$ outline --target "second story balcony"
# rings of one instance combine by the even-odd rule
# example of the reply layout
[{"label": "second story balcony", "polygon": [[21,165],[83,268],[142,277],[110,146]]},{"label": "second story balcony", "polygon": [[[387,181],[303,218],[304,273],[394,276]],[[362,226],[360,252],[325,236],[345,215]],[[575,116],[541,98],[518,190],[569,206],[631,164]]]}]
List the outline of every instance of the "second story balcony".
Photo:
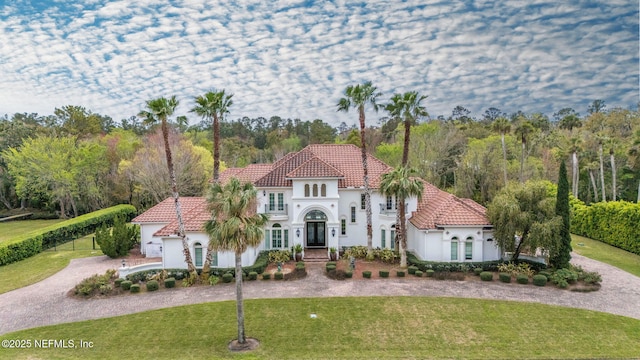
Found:
[{"label": "second story balcony", "polygon": [[288,214],[288,204],[284,203],[280,203],[276,204],[266,204],[264,207],[264,213],[272,215],[282,215],[287,216]]},{"label": "second story balcony", "polygon": [[395,203],[390,204],[386,203],[381,203],[379,204],[380,208],[380,214],[389,216],[394,215],[395,215],[397,211]]}]

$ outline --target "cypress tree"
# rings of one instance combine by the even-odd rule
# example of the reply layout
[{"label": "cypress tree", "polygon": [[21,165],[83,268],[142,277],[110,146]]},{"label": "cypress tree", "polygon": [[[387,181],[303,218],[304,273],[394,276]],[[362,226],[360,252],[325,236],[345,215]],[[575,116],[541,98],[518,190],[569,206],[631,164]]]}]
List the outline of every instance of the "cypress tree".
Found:
[{"label": "cypress tree", "polygon": [[558,269],[563,268],[568,268],[571,257],[570,253],[572,250],[571,244],[570,227],[569,191],[569,184],[568,184],[566,167],[564,161],[560,164],[558,183],[556,205],[556,215],[562,217],[563,225],[560,232],[560,242],[555,252],[550,259],[550,263],[553,267]]}]

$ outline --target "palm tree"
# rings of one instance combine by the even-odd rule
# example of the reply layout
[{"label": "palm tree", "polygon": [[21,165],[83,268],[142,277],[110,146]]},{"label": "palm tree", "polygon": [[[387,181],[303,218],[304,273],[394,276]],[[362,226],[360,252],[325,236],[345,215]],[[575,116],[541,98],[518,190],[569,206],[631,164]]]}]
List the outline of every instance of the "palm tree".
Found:
[{"label": "palm tree", "polygon": [[213,133],[213,141],[214,147],[213,152],[214,160],[213,181],[216,182],[219,180],[220,156],[220,126],[219,121],[223,119],[225,114],[229,112],[228,108],[233,104],[232,98],[234,94],[226,94],[224,89],[220,91],[211,91],[201,96],[196,97],[195,99],[197,106],[189,110],[206,119],[212,121]]},{"label": "palm tree", "polygon": [[570,140],[570,149],[572,156],[572,192],[574,197],[578,199],[579,170],[579,166],[578,153],[582,147],[582,139],[578,137],[572,137]]},{"label": "palm tree", "polygon": [[400,267],[407,267],[406,247],[407,249],[406,234],[406,213],[404,204],[406,199],[414,196],[420,198],[423,191],[423,183],[418,179],[412,176],[416,175],[417,171],[404,166],[401,166],[382,176],[380,187],[382,194],[389,196],[395,196],[400,205],[399,208],[399,220],[398,224],[399,228],[396,233],[399,238],[399,248],[401,259]]},{"label": "palm tree", "polygon": [[615,158],[615,149],[619,143],[615,137],[609,137],[606,141],[607,146],[609,149],[610,160],[612,177],[612,201],[616,201],[617,195],[617,172]]},{"label": "palm tree", "polygon": [[604,143],[609,139],[604,135],[600,134],[596,134],[596,140],[598,144],[598,150],[600,178],[601,187],[602,201],[605,202],[607,201],[605,187],[604,170],[603,149]]},{"label": "palm tree", "polygon": [[578,128],[582,126],[582,123],[579,117],[575,114],[570,114],[568,115],[563,117],[558,124],[559,128],[568,130],[570,134],[572,134],[574,128]]},{"label": "palm tree", "polygon": [[338,103],[338,111],[348,112],[351,107],[357,108],[359,114],[361,149],[363,172],[363,177],[365,196],[365,204],[367,223],[367,241],[369,253],[373,250],[372,239],[373,235],[372,230],[372,221],[371,198],[368,175],[368,166],[366,149],[365,130],[365,107],[368,102],[377,113],[379,105],[375,102],[382,93],[376,92],[377,88],[370,82],[365,82],[364,84],[352,85],[348,86],[345,90],[345,97],[340,99]]},{"label": "palm tree", "polygon": [[597,171],[598,167],[598,162],[593,161],[587,164],[586,167],[590,177],[591,183],[594,193],[594,202],[598,202],[599,201],[598,188],[594,173],[594,171]]},{"label": "palm tree", "polygon": [[223,186],[219,183],[212,183],[207,196],[208,207],[211,213],[211,219],[205,223],[204,228],[209,237],[209,241],[214,250],[231,251],[235,252],[235,269],[238,336],[236,341],[238,349],[244,349],[248,345],[244,328],[244,315],[242,281],[242,254],[250,247],[257,247],[262,241],[264,234],[263,227],[268,220],[266,215],[257,213],[257,189],[250,183],[242,183],[236,178],[231,178],[229,182]]},{"label": "palm tree", "polygon": [[170,178],[172,193],[174,200],[175,208],[178,224],[178,235],[181,239],[185,260],[191,279],[195,281],[197,277],[197,272],[193,262],[187,241],[183,221],[176,178],[171,151],[168,138],[168,119],[174,112],[179,103],[174,95],[168,99],[163,97],[147,101],[146,106],[147,110],[142,111],[137,115],[143,119],[144,123],[149,124],[160,122],[164,143],[166,159]]},{"label": "palm tree", "polygon": [[415,124],[418,118],[428,116],[428,113],[425,107],[419,104],[428,97],[425,95],[420,95],[415,91],[411,91],[403,94],[396,94],[391,98],[391,102],[384,107],[389,112],[392,117],[403,119],[405,132],[404,137],[402,165],[407,167],[408,161],[409,146],[411,126]]},{"label": "palm tree", "polygon": [[505,135],[511,131],[511,125],[506,118],[501,116],[494,121],[492,125],[493,130],[497,132],[501,135],[501,141],[503,157],[503,169],[504,185],[506,186],[508,182],[507,165],[508,165],[507,160],[506,152]]},{"label": "palm tree", "polygon": [[516,134],[517,134],[521,141],[522,149],[521,158],[520,175],[520,179],[521,183],[524,183],[524,167],[526,151],[526,147],[529,136],[533,133],[535,129],[529,121],[525,120],[515,129]]}]

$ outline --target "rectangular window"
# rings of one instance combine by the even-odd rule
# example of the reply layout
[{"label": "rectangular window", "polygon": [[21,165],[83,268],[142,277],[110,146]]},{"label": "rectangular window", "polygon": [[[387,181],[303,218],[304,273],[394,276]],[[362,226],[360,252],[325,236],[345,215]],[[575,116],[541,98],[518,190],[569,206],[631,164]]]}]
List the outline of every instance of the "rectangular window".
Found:
[{"label": "rectangular window", "polygon": [[283,211],[284,209],[284,194],[282,193],[278,193],[277,195],[278,203],[277,205],[278,211]]},{"label": "rectangular window", "polygon": [[270,234],[271,234],[270,230],[266,230],[265,233],[265,250],[269,250],[270,248]]},{"label": "rectangular window", "polygon": [[393,197],[391,196],[387,196],[386,199],[386,209],[389,210],[393,209]]},{"label": "rectangular window", "polygon": [[275,209],[275,194],[273,193],[269,193],[269,209],[270,211],[274,211]]},{"label": "rectangular window", "polygon": [[381,229],[381,248],[386,248],[386,231],[385,229]]},{"label": "rectangular window", "polygon": [[458,260],[458,242],[454,241],[452,241],[451,244],[451,261]]},{"label": "rectangular window", "polygon": [[218,259],[217,252],[212,252],[211,255],[212,259],[211,264],[212,267],[217,267],[218,265]]},{"label": "rectangular window", "polygon": [[390,233],[390,247],[393,251],[395,248],[395,230],[392,229]]},{"label": "rectangular window", "polygon": [[276,229],[272,230],[272,248],[282,248],[282,231],[279,229]]},{"label": "rectangular window", "polygon": [[196,247],[195,250],[195,266],[197,267],[201,267],[203,264],[203,248],[201,247]]},{"label": "rectangular window", "polygon": [[361,202],[360,206],[361,210],[365,210],[366,208],[366,196],[365,194],[361,194]]},{"label": "rectangular window", "polygon": [[341,219],[341,235],[346,235],[346,219]]},{"label": "rectangular window", "polygon": [[466,242],[465,243],[465,260],[472,260],[473,246],[473,242],[469,241],[468,241]]},{"label": "rectangular window", "polygon": [[357,207],[353,206],[351,208],[351,223],[355,223],[356,221],[356,208]]},{"label": "rectangular window", "polygon": [[284,229],[284,248],[288,249],[289,247],[289,231],[288,229]]}]

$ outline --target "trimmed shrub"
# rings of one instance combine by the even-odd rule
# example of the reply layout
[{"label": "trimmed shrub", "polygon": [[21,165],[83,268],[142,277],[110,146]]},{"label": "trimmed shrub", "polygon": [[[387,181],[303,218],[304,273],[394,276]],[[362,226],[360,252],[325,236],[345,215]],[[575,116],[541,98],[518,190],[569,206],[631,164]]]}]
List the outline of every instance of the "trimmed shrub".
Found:
[{"label": "trimmed shrub", "polygon": [[128,281],[122,281],[120,285],[122,289],[126,291],[130,290],[131,286],[132,286],[132,282],[127,280]]},{"label": "trimmed shrub", "polygon": [[114,287],[120,287],[121,283],[125,280],[121,278],[118,278],[114,280]]},{"label": "trimmed shrub", "polygon": [[405,273],[406,275],[405,271],[401,270],[397,270],[396,274],[398,278],[399,277],[405,277]]},{"label": "trimmed shrub", "polygon": [[111,279],[115,278],[116,270],[108,270],[102,275],[96,274],[88,278],[83,279],[79,284],[75,286],[75,295],[90,296],[98,293],[102,295],[106,295],[112,292],[113,288],[111,284]]},{"label": "trimmed shrub", "polygon": [[296,266],[305,266],[305,262],[303,261],[298,261],[300,262],[296,262]]},{"label": "trimmed shrub", "polygon": [[117,214],[113,220],[113,227],[109,228],[105,222],[95,231],[95,239],[100,248],[103,253],[111,258],[116,258],[126,256],[129,252],[137,243],[140,235],[139,232],[139,227],[127,225],[124,217]]},{"label": "trimmed shrub", "polygon": [[346,271],[345,272],[345,278],[352,278],[353,274],[353,272],[349,270],[348,270]]},{"label": "trimmed shrub", "polygon": [[269,273],[263,273],[262,275],[262,279],[265,280],[269,280],[271,278],[271,274]]},{"label": "trimmed shrub", "polygon": [[517,283],[520,284],[528,284],[529,282],[529,277],[521,274],[522,275],[517,275],[516,280]]},{"label": "trimmed shrub", "polygon": [[546,277],[547,281],[550,281],[551,279],[552,273],[550,271],[546,271],[546,270],[544,271],[540,271],[538,274],[542,275]]},{"label": "trimmed shrub", "polygon": [[511,274],[502,272],[500,273],[499,274],[499,280],[504,283],[510,283],[511,281]]},{"label": "trimmed shrub", "polygon": [[570,269],[558,269],[553,273],[551,277],[551,281],[559,287],[562,288],[566,288],[571,283],[575,283],[578,279],[578,272]]},{"label": "trimmed shrub", "polygon": [[330,261],[326,263],[326,266],[332,266],[330,265],[336,266],[337,264],[338,263],[334,261]]},{"label": "trimmed shrub", "polygon": [[415,276],[417,277],[421,277],[423,276],[423,272],[419,270],[416,270],[414,273]]},{"label": "trimmed shrub", "polygon": [[364,278],[369,278],[367,279],[371,278],[372,273],[370,272],[372,271],[363,271],[363,273],[362,273]]},{"label": "trimmed shrub", "polygon": [[475,267],[477,268],[473,268],[475,269],[473,270],[475,275],[478,276],[483,272],[483,269],[479,267]]},{"label": "trimmed shrub", "polygon": [[298,270],[305,270],[305,264],[303,263],[298,263],[295,265],[295,269]]},{"label": "trimmed shrub", "polygon": [[139,293],[141,288],[139,284],[132,284],[130,288],[130,292],[133,293]]},{"label": "trimmed shrub", "polygon": [[283,280],[284,276],[282,272],[275,272],[274,275],[274,280]]},{"label": "trimmed shrub", "polygon": [[425,273],[427,277],[433,277],[435,272],[435,271],[431,269],[427,269]]},{"label": "trimmed shrub", "polygon": [[233,274],[229,273],[225,273],[222,277],[223,282],[226,283],[230,283],[233,279],[234,278]]},{"label": "trimmed shrub", "polygon": [[220,278],[214,275],[210,275],[208,279],[210,285],[213,286],[218,285]]},{"label": "trimmed shrub", "polygon": [[492,281],[493,279],[493,273],[491,272],[485,271],[480,274],[481,281]]},{"label": "trimmed shrub", "polygon": [[[263,273],[268,265],[269,255],[270,251],[261,251],[256,259],[254,265],[245,267],[243,265],[242,270],[243,274],[246,275],[250,272],[254,271],[259,274]],[[211,268],[210,275],[221,277],[226,273],[231,273],[235,278],[235,267],[230,268]],[[181,271],[186,271],[185,269]]]},{"label": "trimmed shrub", "polygon": [[166,280],[165,278],[164,284],[165,288],[174,288],[176,283],[176,282],[175,278],[167,278]]},{"label": "trimmed shrub", "polygon": [[326,271],[329,272],[335,270],[336,270],[336,265],[326,265]]},{"label": "trimmed shrub", "polygon": [[416,270],[418,270],[418,268],[416,266],[412,265],[407,268],[408,274],[414,275]]},{"label": "trimmed shrub", "polygon": [[159,285],[158,281],[154,280],[151,280],[146,283],[146,287],[147,291],[152,292],[150,291],[155,291],[159,289]]},{"label": "trimmed shrub", "polygon": [[[429,269],[432,269],[437,272],[449,271],[450,272],[468,272],[477,267],[481,268],[485,271],[496,271],[499,264],[504,262],[500,260],[485,262],[460,263],[438,262],[419,260],[413,252],[407,252],[407,261],[409,265],[415,266],[420,270],[424,272]],[[547,267],[543,264],[542,266]]]},{"label": "trimmed shrub", "polygon": [[257,276],[258,276],[257,272],[254,271],[249,273],[248,278],[250,280],[257,280]]},{"label": "trimmed shrub", "polygon": [[389,276],[389,271],[387,270],[379,270],[379,276],[382,278],[388,278]]},{"label": "trimmed shrub", "polygon": [[547,282],[547,277],[543,275],[539,274],[533,276],[533,284],[537,286],[545,286]]}]

